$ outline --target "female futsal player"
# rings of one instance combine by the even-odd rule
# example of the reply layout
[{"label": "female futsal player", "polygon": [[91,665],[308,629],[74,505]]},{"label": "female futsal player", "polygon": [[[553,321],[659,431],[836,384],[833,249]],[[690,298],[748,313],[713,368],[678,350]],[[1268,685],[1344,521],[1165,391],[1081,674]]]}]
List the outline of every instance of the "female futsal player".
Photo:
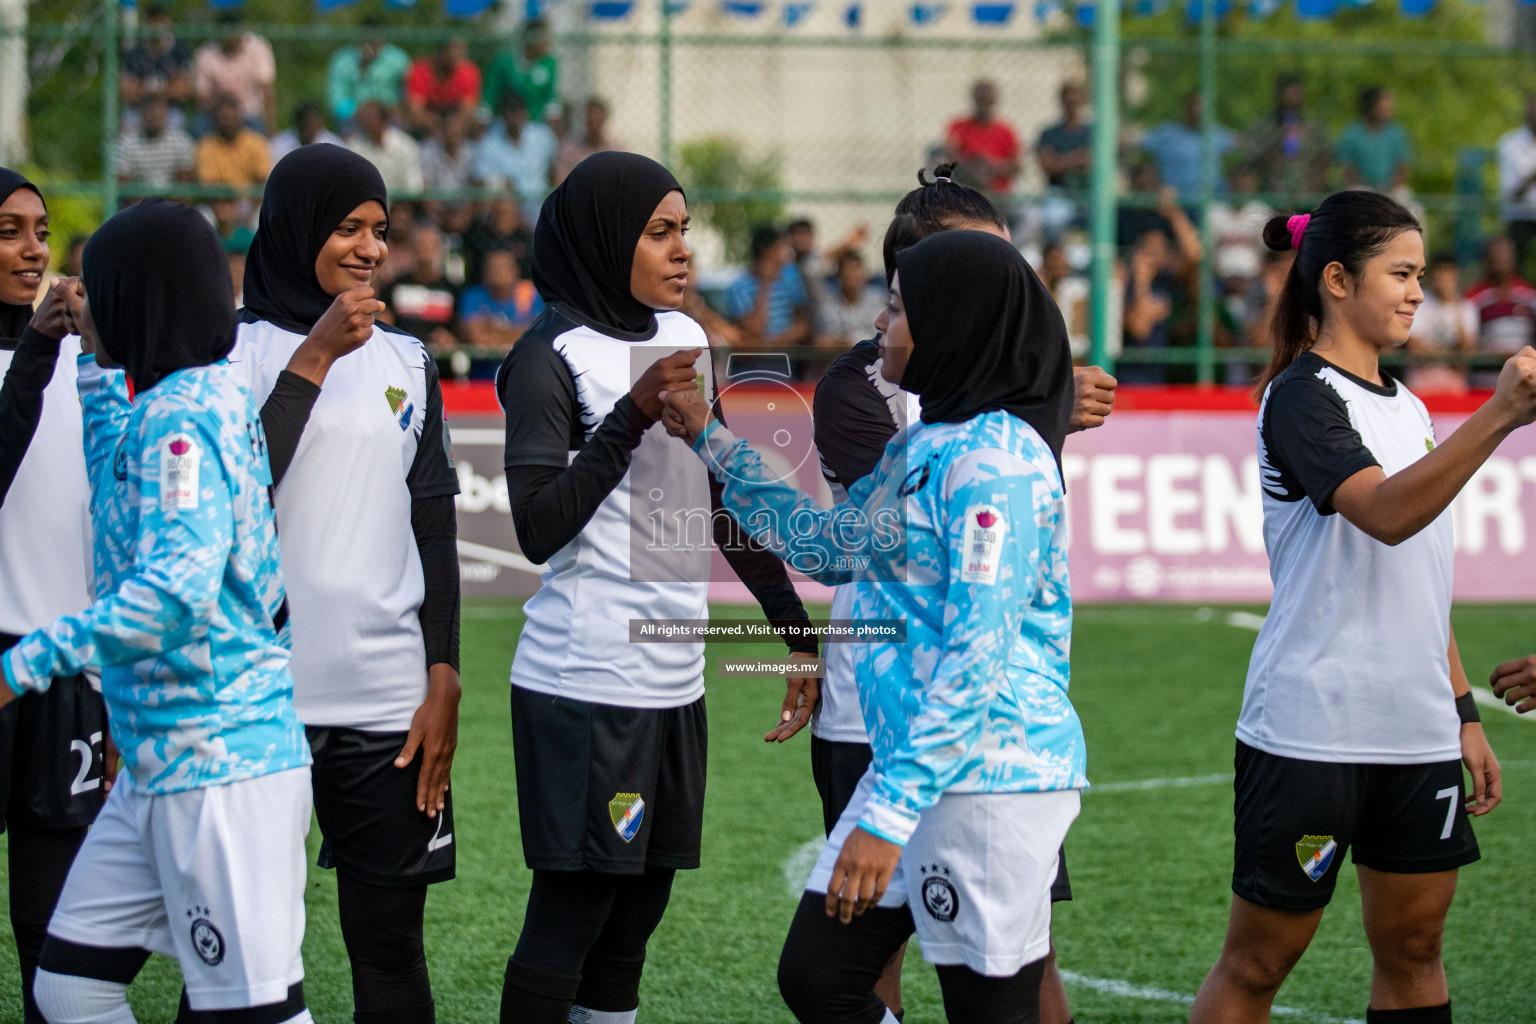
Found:
[{"label": "female futsal player", "polygon": [[[1453,1017],[1439,945],[1460,867],[1479,858],[1468,815],[1485,815],[1501,801],[1500,769],[1483,732],[1449,624],[1453,544],[1449,504],[1506,435],[1536,417],[1536,351],[1527,348],[1504,364],[1495,395],[1449,437],[1438,442],[1423,404],[1378,365],[1381,351],[1406,344],[1426,264],[1420,225],[1402,205],[1373,191],[1347,191],[1330,196],[1311,216],[1276,217],[1265,226],[1264,240],[1271,249],[1297,253],[1279,300],[1258,426],[1258,448],[1274,599],[1252,654],[1237,731],[1234,897],[1224,948],[1191,1010],[1194,1024],[1266,1021],[1274,995],[1308,945],[1330,900],[1346,850],[1352,847],[1374,966],[1367,1020],[1373,1024],[1449,1024]],[[1462,765],[1471,773],[1473,798],[1465,800]]]},{"label": "female futsal player", "polygon": [[436,1017],[422,937],[427,885],[454,877],[455,853],[449,773],[457,736],[459,585],[453,496],[457,491],[436,366],[417,339],[373,320],[381,307],[368,282],[387,254],[387,196],[381,176],[369,161],[336,145],[303,146],[279,161],[267,180],[257,233],[245,266],[244,307],[232,362],[247,373],[270,438],[277,513],[290,606],[295,703],[312,745],[315,810],[324,839],[319,864],[336,868],[340,921],[352,968],[356,1024],[430,1024]]},{"label": "female futsal player", "polygon": [[[528,558],[548,565],[531,600],[511,671],[511,704],[522,844],[533,879],[521,936],[506,969],[501,1015],[504,1024],[624,1024],[635,1020],[647,943],[667,907],[675,872],[699,864],[707,745],[702,642],[632,643],[631,627],[646,620],[706,620],[711,535],[783,636],[808,619],[780,562],[761,548],[745,545],[700,463],[660,427],[661,391],[713,386],[703,331],[681,312],[688,278],[687,211],[681,187],[662,165],[632,153],[608,152],[584,159],[544,203],[535,232],[533,279],[549,308],[514,345],[498,373],[497,387],[506,418],[505,464],[519,546]],[[770,739],[786,739],[804,727],[816,702],[815,680],[793,678]],[[787,638],[789,650],[815,657],[816,640]]]},{"label": "female futsal player", "polygon": [[152,951],[177,958],[184,981],[182,1024],[301,1024],[311,1021],[302,992],[306,836],[310,817],[309,751],[293,705],[288,653],[276,634],[283,594],[264,437],[254,401],[224,360],[234,341],[233,295],[220,241],[204,217],[188,207],[151,198],[116,215],[93,235],[84,252],[85,303],[72,313],[99,365],[79,364],[79,389],[93,498],[97,602],[24,637],[4,655],[1,701],[92,665],[102,670],[102,685],[127,769],[81,847],[49,924],[35,983],[36,1001],[49,1024],[133,1024],[126,990]]},{"label": "female futsal player", "polygon": [[[32,309],[49,261],[49,215],[38,188],[11,170],[0,168],[0,371],[5,374],[0,403],[0,649],[92,601],[90,496],[83,450],[80,405],[75,386],[79,341],[70,335],[65,294],[76,286],[74,279],[55,280],[36,312]],[[0,827],[8,832],[10,914],[21,972],[24,1019],[29,1024],[43,1022],[32,996],[32,981],[50,918],[70,864],[103,800],[105,713],[100,694],[81,676],[65,676],[41,693],[29,693],[0,712]]]},{"label": "female futsal player", "polygon": [[1044,286],[1011,244],[989,233],[951,230],[898,253],[880,373],[920,397],[922,421],[896,436],[873,474],[854,484],[849,501],[829,511],[770,476],[752,449],[730,435],[691,394],[668,395],[669,430],[686,438],[724,484],[724,502],[768,546],[798,568],[827,581],[857,580],[854,618],[907,620],[906,641],[864,644],[857,682],[874,758],[822,852],[787,938],[779,970],[780,992],[801,1022],[877,1022],[896,1019],[873,991],[882,969],[915,929],[938,972],[950,1021],[1039,1021],[1039,988],[1049,945],[1050,895],[1060,849],[1085,784],[1082,730],[1067,696],[1071,614],[1059,456],[1072,408],[1072,374],[1065,325]]}]

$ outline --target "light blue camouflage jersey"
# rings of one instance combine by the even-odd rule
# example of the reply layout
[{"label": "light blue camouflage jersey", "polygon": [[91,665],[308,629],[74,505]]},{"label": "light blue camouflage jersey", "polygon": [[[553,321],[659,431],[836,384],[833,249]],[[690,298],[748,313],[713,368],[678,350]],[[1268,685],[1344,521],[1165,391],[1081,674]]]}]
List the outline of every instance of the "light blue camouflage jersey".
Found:
[{"label": "light blue camouflage jersey", "polygon": [[139,791],[160,794],[219,785],[309,765],[310,751],[293,706],[288,650],[279,642],[272,621],[284,598],[278,546],[268,492],[270,473],[262,428],[252,397],[222,363],[178,371],[131,404],[122,370],[102,371],[85,355],[79,370],[87,465],[93,491],[96,605],[23,638],[3,659],[5,680],[15,691],[46,689],[52,678],[78,673],[85,665],[99,666],[114,739]]},{"label": "light blue camouflage jersey", "polygon": [[876,470],[850,488],[850,501],[827,511],[801,492],[777,481],[752,450],[714,420],[694,447],[724,485],[724,503],[753,535],[794,567],[824,583],[856,583],[855,619],[905,619],[906,641],[864,643],[856,659],[860,700],[874,755],[875,789],[860,826],[903,846],[920,818],[945,793],[1012,793],[1086,788],[1084,734],[1068,697],[1071,618],[1064,493],[1055,459],[1034,428],[1008,413],[994,410],[962,423],[916,424],[892,438]]}]

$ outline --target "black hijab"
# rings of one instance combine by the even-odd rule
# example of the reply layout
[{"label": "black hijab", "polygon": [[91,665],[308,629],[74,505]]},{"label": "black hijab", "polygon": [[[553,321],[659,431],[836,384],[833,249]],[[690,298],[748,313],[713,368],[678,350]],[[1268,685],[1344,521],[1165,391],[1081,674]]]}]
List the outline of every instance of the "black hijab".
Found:
[{"label": "black hijab", "polygon": [[625,334],[645,334],[654,330],[655,311],[632,297],[630,286],[635,247],[657,206],[668,193],[683,190],[671,173],[659,163],[635,153],[600,152],[584,159],[544,201],[535,230],[532,252],[532,279],[546,303],[562,302],[598,326]]},{"label": "black hijab", "polygon": [[920,396],[924,423],[961,422],[988,411],[1004,410],[1031,424],[1050,448],[1059,463],[1073,403],[1071,358],[1066,327],[1053,297],[1017,250],[1008,242],[984,231],[948,231],[933,235],[897,255],[899,285],[914,345],[900,385]]},{"label": "black hijab", "polygon": [[322,289],[314,270],[316,260],[330,235],[357,206],[374,199],[387,211],[387,191],[380,172],[364,157],[334,144],[316,143],[293,150],[275,165],[266,183],[256,233],[247,257],[243,285],[243,305],[250,314],[297,333],[307,333],[332,304],[333,298]]},{"label": "black hijab", "polygon": [[234,302],[226,255],[216,231],[201,214],[182,204],[159,199],[147,199],[113,216],[92,235],[83,253],[83,276],[90,313],[106,355],[126,370],[138,393],[146,391],[177,370],[214,363],[228,355],[235,340]]},{"label": "black hijab", "polygon": [[[0,339],[12,341],[19,338],[33,316],[34,310],[30,304],[13,304],[0,301]],[[23,188],[30,189],[42,199],[40,190],[35,185],[13,170],[0,167],[0,204],[4,203],[16,191]]]}]

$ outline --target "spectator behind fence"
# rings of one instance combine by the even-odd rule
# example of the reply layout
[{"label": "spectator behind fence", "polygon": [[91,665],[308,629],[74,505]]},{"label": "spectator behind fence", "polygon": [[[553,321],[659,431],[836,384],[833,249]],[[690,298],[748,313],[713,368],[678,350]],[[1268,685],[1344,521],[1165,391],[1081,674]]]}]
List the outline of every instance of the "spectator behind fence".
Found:
[{"label": "spectator behind fence", "polygon": [[156,93],[164,95],[169,103],[168,124],[178,128],[183,127],[182,105],[192,98],[192,56],[186,45],[175,37],[171,14],[163,5],[153,3],[144,9],[137,43],[124,53],[121,60],[120,88],[125,107],[135,112],[147,94]]},{"label": "spectator behind fence", "polygon": [[232,251],[247,252],[254,237],[254,232],[249,222],[249,218],[243,212],[244,205],[241,200],[230,198],[217,198],[210,201],[208,211],[216,231],[226,252]]},{"label": "spectator behind fence", "polygon": [[166,187],[176,182],[194,181],[196,165],[196,145],[187,133],[169,125],[169,107],[165,93],[151,92],[141,96],[139,126],[119,139],[117,166],[119,181]]},{"label": "spectator behind fence", "polygon": [[1218,264],[1227,261],[1228,266],[1262,267],[1269,251],[1262,241],[1262,227],[1274,212],[1254,196],[1257,176],[1249,165],[1239,164],[1233,168],[1227,183],[1227,196],[1212,203],[1207,209],[1215,251],[1215,259]]},{"label": "spectator behind fence", "polygon": [[411,67],[411,59],[404,50],[383,40],[378,32],[382,23],[378,18],[368,17],[360,23],[361,40],[357,44],[340,48],[330,58],[327,70],[327,100],[332,114],[340,125],[350,121],[361,104],[370,100],[378,100],[394,119],[402,119],[405,112],[402,102],[405,78]]},{"label": "spectator behind fence", "polygon": [[470,224],[463,234],[463,247],[466,264],[466,281],[482,281],[484,255],[494,249],[504,249],[512,253],[517,261],[519,276],[526,279],[531,277],[530,255],[533,235],[524,221],[521,201],[514,195],[499,195],[490,201],[487,210]]},{"label": "spectator behind fence", "polygon": [[434,354],[449,352],[458,344],[455,332],[461,290],[446,277],[446,254],[441,233],[435,225],[422,223],[416,226],[411,239],[411,247],[414,263],[410,272],[389,286],[381,295],[386,308],[381,317],[425,342]]},{"label": "spectator behind fence", "polygon": [[272,47],[266,39],[241,29],[241,15],[236,10],[222,9],[216,19],[223,36],[198,48],[193,59],[193,89],[201,113],[193,131],[193,135],[201,135],[212,127],[214,107],[219,97],[226,94],[235,98],[242,117],[251,128],[269,137],[276,129],[275,83],[276,69]]},{"label": "spectator behind fence", "polygon": [[1526,96],[1525,123],[1498,138],[1497,156],[1502,219],[1509,237],[1516,247],[1519,267],[1523,269],[1530,251],[1532,239],[1536,239],[1536,92]]},{"label": "spectator behind fence", "polygon": [[[1485,250],[1485,271],[1483,280],[1469,290],[1467,298],[1477,308],[1479,321],[1477,349],[1479,353],[1505,359],[1527,345],[1536,344],[1536,290],[1521,277],[1514,243],[1508,237],[1498,237],[1488,243]],[[1495,367],[1472,372],[1469,379],[1474,387],[1493,388],[1497,380],[1499,370]]]},{"label": "spectator behind fence", "polygon": [[277,134],[271,141],[271,156],[274,164],[296,148],[317,143],[344,145],[343,140],[328,129],[322,107],[313,101],[303,101],[294,110],[294,126]]},{"label": "spectator behind fence", "polygon": [[849,249],[841,253],[836,264],[835,287],[830,291],[818,312],[816,345],[830,348],[846,348],[875,334],[874,322],[885,305],[884,289],[873,284],[863,259],[857,251]]},{"label": "spectator behind fence", "polygon": [[459,305],[459,317],[463,339],[469,345],[503,351],[509,349],[545,307],[532,282],[521,278],[514,255],[505,249],[495,249],[485,254],[483,265],[483,283],[464,288]]},{"label": "spectator behind fence", "polygon": [[481,97],[481,74],[477,66],[469,60],[465,40],[456,38],[443,42],[432,56],[417,59],[412,65],[406,78],[406,90],[411,126],[424,135],[440,131],[443,119],[451,117],[467,120],[472,117]]},{"label": "spectator behind fence", "polygon": [[1037,161],[1049,186],[1075,194],[1087,190],[1091,162],[1092,126],[1083,117],[1087,97],[1084,87],[1080,83],[1069,82],[1062,85],[1059,91],[1061,120],[1043,130],[1036,144]]},{"label": "spectator behind fence", "polygon": [[1123,200],[1117,209],[1116,228],[1117,245],[1124,250],[1130,250],[1142,235],[1150,231],[1171,231],[1167,219],[1160,208],[1163,188],[1156,166],[1149,160],[1143,159],[1131,166],[1128,176],[1131,195]]},{"label": "spectator behind fence", "polygon": [[1450,357],[1469,354],[1476,350],[1479,330],[1478,308],[1461,293],[1460,268],[1454,254],[1441,252],[1430,259],[1423,301],[1414,315],[1407,346],[1411,358],[1407,381],[1408,387],[1416,393],[1461,393],[1467,389],[1468,373],[1463,361]]},{"label": "spectator behind fence", "polygon": [[1345,186],[1364,186],[1383,192],[1390,192],[1407,187],[1411,151],[1406,131],[1395,119],[1395,93],[1389,88],[1371,86],[1362,90],[1358,98],[1359,119],[1346,126],[1341,134],[1336,156]]},{"label": "spectator behind fence", "polygon": [[490,188],[514,190],[524,199],[540,199],[549,191],[551,167],[559,145],[552,131],[542,123],[530,123],[528,110],[522,97],[514,92],[504,96],[499,120],[488,128],[478,142],[473,174],[479,182]]},{"label": "spectator behind fence", "polygon": [[1306,117],[1303,112],[1305,92],[1301,77],[1293,72],[1277,76],[1275,87],[1275,107],[1248,130],[1243,142],[1247,162],[1258,170],[1261,191],[1290,197],[1305,193],[1319,193],[1325,190],[1331,155],[1327,131],[1321,123]]},{"label": "spectator behind fence", "polygon": [[584,105],[584,126],[582,131],[571,131],[559,142],[550,184],[556,186],[561,183],[574,167],[589,156],[599,152],[624,149],[623,145],[610,138],[607,133],[607,124],[610,112],[606,101],[598,97],[590,97]]},{"label": "spectator behind fence", "polygon": [[998,97],[996,86],[989,80],[978,80],[972,87],[972,111],[969,117],[952,121],[946,132],[947,159],[957,164],[956,171],[957,180],[998,193],[1007,193],[1021,168],[1022,153],[1017,134],[1012,127],[995,116]]},{"label": "spectator behind fence", "polygon": [[[1183,99],[1182,120],[1161,122],[1142,138],[1140,148],[1150,156],[1157,167],[1161,182],[1177,190],[1181,202],[1190,206],[1201,199],[1202,138],[1203,99],[1199,92],[1190,92]],[[1217,175],[1212,187],[1219,189],[1221,159],[1237,146],[1234,133],[1218,124],[1213,133]]]},{"label": "spectator behind fence", "polygon": [[241,237],[224,239],[224,247],[234,294],[234,304],[237,309],[243,306],[243,290],[244,270],[253,235],[251,233],[245,237]]},{"label": "spectator behind fence", "polygon": [[533,121],[544,122],[550,106],[559,100],[559,60],[549,49],[548,27],[544,20],[536,18],[527,22],[523,27],[521,51],[506,48],[497,55],[487,69],[482,107],[487,119],[500,110],[506,96],[513,93],[521,96]]},{"label": "spectator behind fence", "polygon": [[465,125],[461,119],[451,118],[444,123],[441,133],[428,138],[420,147],[421,167],[425,188],[438,190],[456,190],[468,188],[472,184],[476,147],[465,139]]},{"label": "spectator behind fence", "polygon": [[213,130],[197,144],[195,167],[197,180],[200,184],[245,187],[264,183],[271,168],[270,148],[267,138],[249,127],[242,118],[242,109],[236,97],[226,94],[216,99],[213,106]]},{"label": "spectator behind fence", "polygon": [[347,147],[369,160],[379,171],[390,193],[404,192],[408,193],[419,192],[423,187],[423,172],[419,145],[406,132],[390,123],[384,107],[378,100],[369,100],[360,105],[354,120],[355,128],[346,141]]},{"label": "spectator behind fence", "polygon": [[773,347],[788,347],[811,342],[813,326],[806,290],[793,261],[793,253],[787,237],[773,226],[760,226],[754,230],[751,241],[751,261],[748,268],[726,288],[722,301],[724,314],[742,330],[744,344]]},{"label": "spectator behind fence", "polygon": [[[1168,228],[1147,230],[1137,237],[1132,245],[1124,311],[1124,351],[1128,357],[1134,349],[1164,349],[1194,341],[1188,323],[1196,287],[1202,250],[1198,232],[1177,202],[1177,192],[1168,187],[1162,192],[1158,211]],[[1193,379],[1192,367],[1157,363],[1136,364],[1129,362],[1116,369],[1121,383],[1182,383]]]},{"label": "spectator behind fence", "polygon": [[1041,253],[1039,276],[1057,304],[1067,328],[1070,347],[1074,360],[1081,361],[1087,357],[1091,347],[1090,324],[1090,286],[1088,280],[1072,268],[1064,245],[1057,241],[1047,244]]}]

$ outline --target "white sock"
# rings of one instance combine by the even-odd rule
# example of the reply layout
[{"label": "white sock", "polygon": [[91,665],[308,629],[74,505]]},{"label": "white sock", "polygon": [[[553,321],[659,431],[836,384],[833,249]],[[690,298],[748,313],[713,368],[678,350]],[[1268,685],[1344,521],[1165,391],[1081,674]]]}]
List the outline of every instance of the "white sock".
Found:
[{"label": "white sock", "polygon": [[901,1023],[891,1010],[887,1007],[884,1018],[883,1018],[880,1024],[901,1024]]},{"label": "white sock", "polygon": [[314,1024],[313,1019],[309,1011],[305,1009],[298,1014],[282,1023],[284,1024]]},{"label": "white sock", "polygon": [[35,977],[33,991],[40,1010],[51,1024],[138,1024],[126,999],[128,985],[73,975],[62,975],[39,969]]},{"label": "white sock", "polygon": [[601,1011],[579,1006],[573,1004],[568,1020],[570,1024],[636,1024],[638,1009],[633,1009],[626,1011]]}]

